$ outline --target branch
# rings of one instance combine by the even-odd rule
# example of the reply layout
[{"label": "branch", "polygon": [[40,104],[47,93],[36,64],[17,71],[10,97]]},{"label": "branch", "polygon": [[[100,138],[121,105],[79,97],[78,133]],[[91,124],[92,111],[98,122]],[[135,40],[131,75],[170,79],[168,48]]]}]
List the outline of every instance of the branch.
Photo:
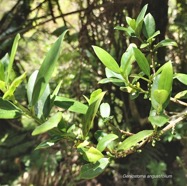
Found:
[{"label": "branch", "polygon": [[187,107],[184,111],[176,115],[171,117],[171,119],[169,123],[166,127],[162,129],[161,134],[162,134],[174,127],[175,127],[176,124],[180,122],[186,118],[187,118]]},{"label": "branch", "polygon": [[187,103],[184,102],[171,97],[170,100],[175,103],[178,103],[179,104],[187,107]]}]

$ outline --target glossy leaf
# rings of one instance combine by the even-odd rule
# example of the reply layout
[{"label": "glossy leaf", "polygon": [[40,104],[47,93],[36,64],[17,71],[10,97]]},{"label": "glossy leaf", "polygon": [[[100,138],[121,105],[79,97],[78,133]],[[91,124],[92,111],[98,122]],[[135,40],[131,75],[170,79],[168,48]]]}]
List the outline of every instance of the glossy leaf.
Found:
[{"label": "glossy leaf", "polygon": [[148,76],[150,76],[150,67],[148,62],[146,58],[142,52],[137,48],[133,47],[134,55],[137,62],[141,70]]},{"label": "glossy leaf", "polygon": [[147,10],[148,7],[147,3],[141,10],[136,20],[137,25],[143,20]]},{"label": "glossy leaf", "polygon": [[169,95],[168,91],[167,91],[163,89],[157,89],[159,90],[155,90],[153,94],[154,94],[154,97],[156,101],[160,104],[163,104],[167,99]]},{"label": "glossy leaf", "polygon": [[138,133],[131,136],[126,139],[118,146],[117,150],[119,151],[121,150],[126,151],[131,149],[132,148],[137,146],[138,144],[139,143],[143,141],[147,138],[151,136],[153,134],[153,130],[144,130],[140,132],[138,132]]},{"label": "glossy leaf", "polygon": [[12,119],[17,118],[21,116],[22,112],[20,109],[10,102],[6,100],[3,100],[1,97],[0,99],[0,118],[3,119]]},{"label": "glossy leaf", "polygon": [[100,92],[97,94],[95,94],[95,92],[93,97],[93,93],[91,97],[92,100],[89,105],[88,109],[83,119],[83,136],[86,137],[89,131],[93,124],[94,119],[99,108],[99,106],[106,92]]},{"label": "glossy leaf", "polygon": [[14,40],[10,56],[10,60],[8,66],[6,80],[6,82],[7,84],[10,78],[10,76],[12,69],[14,60],[18,45],[18,43],[20,39],[20,34],[17,34]]},{"label": "glossy leaf", "polygon": [[0,90],[4,93],[6,90],[6,86],[5,82],[0,80]]},{"label": "glossy leaf", "polygon": [[103,118],[106,118],[110,116],[110,105],[107,103],[102,103],[100,106],[100,113]]},{"label": "glossy leaf", "polygon": [[97,83],[103,84],[110,83],[112,83],[117,86],[125,86],[124,82],[125,81],[120,79],[114,78],[105,78],[101,80]]},{"label": "glossy leaf", "polygon": [[127,27],[117,26],[114,28],[114,29],[126,32],[129,36],[133,36],[131,35],[135,34],[135,32],[131,27],[125,28]]},{"label": "glossy leaf", "polygon": [[104,150],[105,150],[106,147],[113,141],[118,138],[118,136],[114,134],[109,134],[105,136],[100,140],[99,141],[97,145],[97,149],[101,152]]},{"label": "glossy leaf", "polygon": [[93,147],[88,148],[90,149],[84,151],[84,156],[85,160],[91,162],[91,163],[95,163],[97,161],[102,158],[104,158],[104,155],[97,149]]},{"label": "glossy leaf", "polygon": [[180,73],[176,73],[174,77],[175,78],[177,79],[182,83],[186,85],[187,85],[187,74]]},{"label": "glossy leaf", "polygon": [[56,66],[57,61],[60,54],[63,40],[65,35],[67,31],[65,31],[58,39],[53,45],[52,47],[47,54],[40,68],[35,82],[32,96],[31,105],[35,105],[38,100],[42,95],[45,90],[45,89],[48,84],[54,70]]},{"label": "glossy leaf", "polygon": [[145,36],[147,39],[152,36],[155,32],[155,27],[156,27],[154,18],[153,17],[150,13],[146,15],[144,19],[144,23],[143,32]]},{"label": "glossy leaf", "polygon": [[33,136],[36,135],[44,133],[56,127],[57,127],[58,123],[61,121],[62,117],[62,113],[60,112],[57,113],[50,117],[47,121],[35,128],[35,129],[32,133]]},{"label": "glossy leaf", "polygon": [[83,165],[81,169],[80,174],[78,177],[78,179],[92,179],[100,175],[105,169],[109,163],[109,159],[107,158],[103,158],[99,160],[94,164],[92,163]]},{"label": "glossy leaf", "polygon": [[161,41],[154,47],[154,51],[161,47],[172,46],[178,47],[176,46],[178,46],[176,42],[170,39],[166,39]]},{"label": "glossy leaf", "polygon": [[55,105],[61,108],[74,112],[84,114],[87,112],[88,106],[80,102],[69,98],[58,96],[56,96],[54,101],[54,105]]},{"label": "glossy leaf", "polygon": [[122,72],[123,75],[126,76],[126,79],[130,73],[132,68],[132,64],[135,60],[133,51],[133,47],[136,47],[136,45],[132,44],[130,44],[126,52],[122,55],[121,60],[121,64],[120,68]]},{"label": "glossy leaf", "polygon": [[[50,88],[48,83],[42,95],[38,100],[34,106],[34,110],[36,115],[37,115],[38,119],[39,118],[45,117],[44,118],[48,117],[49,113],[51,109],[50,104]],[[33,92],[34,85],[37,77],[38,71],[39,70],[37,70],[33,72],[29,78],[27,86],[27,94],[29,105],[31,102],[31,100]]]},{"label": "glossy leaf", "polygon": [[156,126],[161,127],[166,124],[169,120],[169,119],[167,116],[163,115],[156,115],[154,116],[149,116],[148,118],[152,125]]},{"label": "glossy leaf", "polygon": [[135,19],[133,19],[127,16],[126,19],[127,24],[128,24],[134,31],[136,27],[136,23]]},{"label": "glossy leaf", "polygon": [[120,73],[119,67],[117,63],[113,57],[107,52],[103,49],[97,46],[93,46],[94,52],[95,52],[97,56],[104,65],[109,69],[117,73]]},{"label": "glossy leaf", "polygon": [[167,91],[168,91],[169,94],[172,88],[173,76],[173,68],[171,63],[170,61],[168,62],[167,63],[163,65],[161,75],[160,73],[160,77],[158,83],[158,89],[163,89]]},{"label": "glossy leaf", "polygon": [[185,91],[182,91],[176,94],[174,98],[177,99],[182,99],[180,98],[185,99],[187,99],[187,90],[183,90]]},{"label": "glossy leaf", "polygon": [[24,73],[15,79],[8,88],[8,89],[3,96],[3,99],[8,99],[12,97],[15,91],[19,85],[23,82],[26,77],[26,72]]}]

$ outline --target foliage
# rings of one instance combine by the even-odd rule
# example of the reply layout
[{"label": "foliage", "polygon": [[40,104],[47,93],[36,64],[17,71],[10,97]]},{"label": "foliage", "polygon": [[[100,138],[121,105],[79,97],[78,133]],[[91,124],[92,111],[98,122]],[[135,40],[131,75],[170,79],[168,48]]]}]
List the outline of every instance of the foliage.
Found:
[{"label": "foliage", "polygon": [[[110,82],[118,86],[121,91],[129,93],[132,100],[143,94],[143,98],[149,100],[151,104],[150,114],[148,118],[150,123],[147,129],[139,131],[134,134],[133,131],[125,131],[113,124],[110,112],[110,103],[102,103],[106,92],[99,89],[93,91],[89,97],[85,96],[86,104],[70,98],[62,97],[59,92],[62,83],[61,80],[51,92],[50,85],[50,81],[60,55],[61,50],[64,38],[67,31],[64,31],[53,45],[47,54],[39,70],[33,72],[27,82],[26,77],[26,72],[17,77],[14,77],[13,68],[13,63],[18,44],[20,38],[19,33],[15,38],[10,56],[6,55],[0,62],[0,89],[3,94],[0,100],[0,115],[2,119],[11,119],[26,116],[33,119],[37,125],[32,133],[33,136],[49,132],[50,138],[40,144],[36,148],[37,150],[53,146],[63,140],[68,140],[72,142],[74,148],[76,148],[82,158],[82,167],[79,175],[76,179],[91,179],[101,174],[108,166],[112,165],[112,161],[118,158],[122,158],[142,150],[144,145],[151,142],[154,146],[155,141],[161,140],[162,135],[172,128],[174,130],[176,124],[177,124],[187,117],[186,109],[178,115],[168,116],[166,113],[166,109],[171,100],[186,106],[187,104],[179,99],[186,97],[186,91],[178,92],[173,99],[172,94],[173,81],[177,80],[186,85],[186,74],[180,73],[174,73],[172,62],[169,61],[162,65],[156,60],[156,54],[159,48],[167,46],[172,46],[176,47],[177,45],[173,40],[167,39],[163,40],[155,44],[156,38],[160,33],[156,28],[154,19],[151,14],[146,14],[147,5],[145,5],[136,20],[129,17],[125,18],[129,27],[116,26],[115,29],[122,31],[130,37],[137,39],[137,43],[130,43],[129,46],[122,56],[119,64],[106,50],[94,45],[93,50],[99,59],[104,65],[107,78],[101,80],[100,83],[103,84]],[[24,105],[16,99],[16,89],[24,83],[27,90],[27,104]],[[79,119],[79,123],[73,121],[70,125],[63,115],[63,109],[77,113]],[[151,173],[162,173],[166,170],[166,166],[161,162],[156,170],[151,168],[155,166],[156,162],[152,162],[146,167],[154,172]],[[97,117],[100,117],[106,127],[103,129],[92,132]]]}]

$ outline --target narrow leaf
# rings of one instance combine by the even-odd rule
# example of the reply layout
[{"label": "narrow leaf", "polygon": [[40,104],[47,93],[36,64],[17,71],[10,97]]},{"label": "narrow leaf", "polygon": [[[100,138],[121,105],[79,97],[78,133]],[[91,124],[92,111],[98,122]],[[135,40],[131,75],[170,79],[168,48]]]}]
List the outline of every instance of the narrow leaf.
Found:
[{"label": "narrow leaf", "polygon": [[106,92],[101,92],[100,94],[99,92],[99,96],[98,94],[95,99],[92,99],[95,101],[92,101],[88,108],[88,109],[83,119],[83,136],[86,137],[89,131],[93,124],[94,119],[99,108],[99,106]]},{"label": "narrow leaf", "polygon": [[183,90],[185,91],[182,91],[176,94],[174,98],[177,99],[182,99],[180,98],[185,99],[187,99],[187,90]]},{"label": "narrow leaf", "polygon": [[121,150],[126,151],[134,147],[138,146],[138,142],[139,143],[143,141],[147,138],[151,136],[153,134],[153,130],[144,130],[140,132],[138,132],[138,133],[131,136],[126,139],[119,145],[117,149],[118,151]]},{"label": "narrow leaf", "polygon": [[54,70],[59,56],[61,51],[62,43],[65,35],[67,31],[66,31],[62,33],[62,34],[58,39],[53,45],[49,52],[47,54],[40,68],[36,79],[32,96],[32,102],[31,100],[32,105],[36,105],[35,104],[42,95],[47,85],[48,84]]},{"label": "narrow leaf", "polygon": [[11,119],[20,117],[22,113],[22,111],[13,104],[10,102],[6,100],[3,100],[1,97],[0,99],[0,118],[3,119]]},{"label": "narrow leaf", "polygon": [[187,74],[177,73],[176,73],[174,77],[175,78],[177,79],[182,83],[186,85],[187,85]]},{"label": "narrow leaf", "polygon": [[119,67],[117,63],[113,57],[107,52],[103,49],[97,46],[93,46],[94,52],[95,52],[97,56],[104,65],[109,69],[119,74],[120,72]]},{"label": "narrow leaf", "polygon": [[87,112],[88,106],[82,103],[72,99],[64,97],[58,96],[56,96],[54,101],[54,105],[55,105],[61,108],[74,112],[84,114]]},{"label": "narrow leaf", "polygon": [[118,138],[118,136],[114,134],[109,134],[105,136],[100,140],[99,139],[99,143],[97,144],[97,148],[101,153],[104,149],[105,150],[106,147],[113,141]]},{"label": "narrow leaf", "polygon": [[109,159],[107,158],[103,158],[99,160],[94,164],[92,163],[83,165],[81,169],[80,174],[78,177],[80,179],[92,179],[100,175],[105,169],[109,163]]},{"label": "narrow leaf", "polygon": [[8,99],[12,97],[17,87],[23,82],[26,77],[26,72],[24,73],[20,76],[15,79],[11,84],[8,89],[3,96],[3,99]]},{"label": "narrow leaf", "polygon": [[150,13],[146,15],[144,19],[144,21],[143,32],[145,36],[147,39],[151,37],[155,32],[155,28],[156,26],[155,21],[152,15]]},{"label": "narrow leaf", "polygon": [[147,3],[142,9],[139,14],[136,20],[136,23],[137,25],[143,20],[147,10],[148,6]]},{"label": "narrow leaf", "polygon": [[8,66],[7,75],[6,80],[6,82],[7,84],[10,78],[10,76],[12,69],[14,60],[18,45],[18,43],[20,39],[20,34],[17,34],[14,40],[10,56],[10,60]]},{"label": "narrow leaf", "polygon": [[150,67],[148,62],[146,58],[142,52],[137,48],[134,48],[133,46],[134,55],[137,62],[141,70],[148,76],[150,76]]},{"label": "narrow leaf", "polygon": [[33,136],[36,135],[44,133],[56,127],[57,127],[58,123],[61,121],[62,117],[62,113],[60,112],[59,112],[55,114],[49,118],[46,122],[35,128],[35,129],[32,133]]},{"label": "narrow leaf", "polygon": [[97,149],[93,147],[89,148],[89,149],[85,151],[84,155],[86,160],[92,163],[94,163],[99,160],[99,159],[104,158],[103,154]]},{"label": "narrow leaf", "polygon": [[176,42],[170,39],[166,39],[161,41],[154,47],[154,51],[161,47],[172,46],[178,47],[176,46],[178,46]]}]

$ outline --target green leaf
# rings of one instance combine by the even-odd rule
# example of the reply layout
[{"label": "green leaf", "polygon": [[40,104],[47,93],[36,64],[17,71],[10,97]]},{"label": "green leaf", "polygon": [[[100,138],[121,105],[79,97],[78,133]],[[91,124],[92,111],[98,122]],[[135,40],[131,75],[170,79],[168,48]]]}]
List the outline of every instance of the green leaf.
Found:
[{"label": "green leaf", "polygon": [[131,27],[125,28],[127,27],[118,26],[117,25],[114,29],[122,31],[124,31],[130,36],[134,35],[135,33],[135,32]]},{"label": "green leaf", "polygon": [[123,80],[123,76],[122,78],[121,74],[116,73],[106,67],[105,70],[106,77],[109,78],[113,77],[119,79]]},{"label": "green leaf", "polygon": [[109,163],[109,159],[107,158],[103,158],[99,160],[94,164],[92,163],[83,165],[81,169],[80,174],[78,177],[78,179],[92,179],[100,175],[105,169]]},{"label": "green leaf", "polygon": [[[38,119],[39,118],[45,117],[44,118],[48,117],[49,114],[51,109],[50,104],[50,88],[48,83],[42,95],[38,100],[34,106],[34,110],[36,115],[37,115]],[[29,105],[31,102],[31,100],[33,92],[35,82],[37,77],[38,71],[39,70],[37,70],[33,72],[29,78],[27,86],[27,94]]]},{"label": "green leaf", "polygon": [[150,67],[148,62],[146,58],[142,52],[137,48],[133,47],[134,55],[137,62],[141,70],[148,76],[150,76]]},{"label": "green leaf", "polygon": [[109,69],[119,74],[120,72],[119,66],[118,65],[114,58],[107,52],[103,49],[97,46],[93,46],[94,52],[95,52],[97,56],[104,65]]},{"label": "green leaf", "polygon": [[176,73],[174,77],[175,78],[177,79],[182,83],[186,85],[187,85],[187,74],[180,73]]},{"label": "green leaf", "polygon": [[148,118],[152,125],[156,126],[161,127],[169,121],[169,118],[165,115],[156,115],[154,116],[149,116]]},{"label": "green leaf", "polygon": [[9,99],[13,96],[16,89],[24,80],[26,77],[26,72],[24,73],[20,76],[15,79],[11,84],[8,89],[3,96],[3,99]]},{"label": "green leaf", "polygon": [[1,97],[0,99],[0,118],[3,119],[12,119],[17,118],[21,116],[22,112],[20,109],[10,102],[6,100],[3,100]]},{"label": "green leaf", "polygon": [[163,89],[167,91],[168,91],[169,94],[172,89],[173,75],[173,69],[171,61],[170,61],[166,63],[162,66],[162,71],[160,75],[160,77],[158,83],[158,89]]},{"label": "green leaf", "polygon": [[117,86],[125,86],[124,81],[124,80],[113,78],[105,78],[101,80],[97,83],[101,84],[112,83]]},{"label": "green leaf", "polygon": [[36,150],[48,148],[55,145],[55,143],[59,140],[47,140],[45,141],[40,143],[35,149]]},{"label": "green leaf", "polygon": [[147,39],[147,42],[150,43],[151,41],[151,44],[153,40],[154,41],[156,36],[160,34],[160,31],[156,31],[152,36]]},{"label": "green leaf", "polygon": [[163,102],[164,104],[167,99],[169,95],[168,91],[167,91],[163,89],[160,89],[156,90],[153,92],[155,100],[160,104],[161,104],[162,106]]},{"label": "green leaf", "polygon": [[130,44],[125,53],[122,55],[121,60],[121,64],[120,68],[123,75],[127,78],[130,73],[132,68],[132,64],[135,60],[133,52],[133,47],[136,47],[136,45],[132,44]]},{"label": "green leaf", "polygon": [[6,86],[5,82],[0,80],[0,90],[4,93],[6,90]]},{"label": "green leaf", "polygon": [[110,116],[110,105],[107,103],[102,103],[100,106],[100,113],[103,118],[106,118]]},{"label": "green leaf", "polygon": [[105,150],[106,147],[113,141],[118,138],[118,136],[114,134],[109,134],[105,136],[100,140],[99,139],[99,143],[97,144],[97,148],[101,153],[104,149]]},{"label": "green leaf", "polygon": [[146,4],[142,9],[139,14],[136,20],[136,23],[137,25],[143,20],[147,10],[148,6],[148,4]]},{"label": "green leaf", "polygon": [[20,39],[20,34],[17,34],[14,40],[10,56],[10,60],[8,66],[6,79],[6,83],[10,83],[7,81],[9,81],[11,72],[13,67],[13,64],[14,60],[18,45],[18,43]]},{"label": "green leaf", "polygon": [[182,99],[180,98],[185,99],[187,99],[187,90],[183,90],[185,91],[182,91],[176,94],[174,98],[177,99]]},{"label": "green leaf", "polygon": [[126,139],[120,144],[119,145],[117,149],[119,151],[123,150],[124,151],[130,150],[130,149],[139,145],[137,144],[145,140],[153,134],[153,130],[144,130],[139,132],[138,133],[131,136]]},{"label": "green leaf", "polygon": [[61,48],[64,37],[67,31],[66,31],[62,33],[62,34],[58,39],[53,45],[49,52],[47,54],[39,70],[35,83],[32,96],[31,104],[32,106],[35,105],[38,100],[42,95],[45,90],[46,87],[49,82],[49,81],[56,66],[57,61],[61,51]]},{"label": "green leaf", "polygon": [[33,136],[36,135],[44,133],[56,127],[57,127],[58,123],[61,121],[62,117],[62,113],[60,112],[57,113],[52,116],[45,122],[39,126],[35,128],[35,129],[32,133]]},{"label": "green leaf", "polygon": [[158,43],[157,44],[154,48],[154,51],[161,47],[169,46],[173,46],[177,47],[178,46],[176,42],[170,39],[166,39],[164,40],[163,40]]},{"label": "green leaf", "polygon": [[0,81],[4,81],[5,79],[5,72],[4,65],[0,59]]},{"label": "green leaf", "polygon": [[136,23],[135,19],[133,19],[127,16],[126,19],[127,24],[128,24],[134,31],[136,27]]},{"label": "green leaf", "polygon": [[146,15],[144,19],[143,33],[147,39],[151,37],[155,32],[155,27],[156,27],[154,18],[153,17],[150,13]]},{"label": "green leaf", "polygon": [[83,136],[86,137],[89,131],[93,124],[94,119],[99,108],[99,106],[106,92],[99,92],[98,94],[94,94],[96,93],[95,91],[93,96],[93,92],[91,98],[89,99],[93,99],[92,100],[89,105],[88,109],[83,119]]},{"label": "green leaf", "polygon": [[69,98],[58,96],[56,96],[54,101],[54,105],[55,105],[61,108],[74,112],[84,114],[87,112],[88,106],[80,102]]},{"label": "green leaf", "polygon": [[98,149],[97,149],[93,147],[91,147],[87,150],[84,150],[84,151],[83,155],[86,161],[88,161],[92,163],[94,163],[100,159],[105,157],[104,156]]}]

